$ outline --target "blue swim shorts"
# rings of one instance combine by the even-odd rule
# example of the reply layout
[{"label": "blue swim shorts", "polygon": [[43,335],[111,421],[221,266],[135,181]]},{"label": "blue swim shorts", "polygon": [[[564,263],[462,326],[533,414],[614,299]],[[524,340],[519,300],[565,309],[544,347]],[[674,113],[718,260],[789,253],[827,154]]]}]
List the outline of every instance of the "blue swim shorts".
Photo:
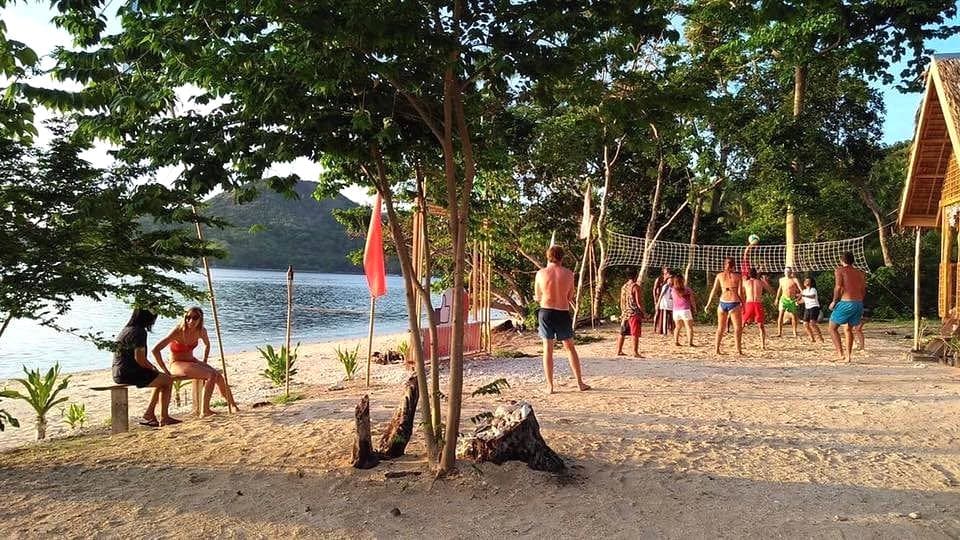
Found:
[{"label": "blue swim shorts", "polygon": [[541,338],[563,341],[574,337],[573,327],[571,313],[567,310],[561,310],[541,308],[538,313],[538,332]]},{"label": "blue swim shorts", "polygon": [[861,321],[863,313],[863,301],[841,300],[836,303],[830,318],[831,323],[839,325],[847,324],[851,326],[857,326]]}]

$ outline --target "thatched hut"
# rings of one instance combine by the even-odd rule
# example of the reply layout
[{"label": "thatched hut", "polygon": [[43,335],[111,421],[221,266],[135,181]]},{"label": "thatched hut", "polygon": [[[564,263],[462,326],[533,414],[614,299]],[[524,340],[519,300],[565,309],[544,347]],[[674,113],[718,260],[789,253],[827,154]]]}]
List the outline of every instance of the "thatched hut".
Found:
[{"label": "thatched hut", "polygon": [[919,233],[921,229],[939,228],[941,232],[941,255],[938,310],[941,318],[956,312],[958,297],[958,274],[957,255],[960,250],[960,170],[960,70],[960,54],[940,54],[933,57],[927,72],[924,95],[917,119],[916,130],[909,161],[907,178],[901,201],[898,223],[900,227],[917,228],[919,251]]}]

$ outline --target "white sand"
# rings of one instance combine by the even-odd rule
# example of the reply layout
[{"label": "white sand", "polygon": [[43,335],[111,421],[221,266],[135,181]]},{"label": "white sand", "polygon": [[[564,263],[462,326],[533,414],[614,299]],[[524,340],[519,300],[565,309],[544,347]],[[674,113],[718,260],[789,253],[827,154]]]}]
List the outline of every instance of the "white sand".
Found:
[{"label": "white sand", "polygon": [[[384,471],[424,469],[422,440],[415,435],[406,457],[365,472],[349,468],[353,407],[366,390],[359,381],[338,392],[325,389],[339,378],[330,345],[303,346],[299,390],[309,397],[288,406],[248,407],[274,393],[256,373],[262,368],[254,352],[231,357],[230,376],[244,411],[157,430],[140,429],[110,437],[102,426],[81,437],[30,445],[0,454],[0,537],[183,536],[271,537],[293,535],[313,537],[473,536],[578,537],[825,537],[958,538],[960,528],[960,370],[933,364],[913,364],[905,355],[911,342],[877,324],[867,331],[867,352],[856,354],[854,365],[835,365],[830,347],[783,339],[771,339],[769,354],[759,357],[754,336],[747,338],[748,358],[713,357],[709,346],[682,350],[656,337],[644,337],[641,346],[650,359],[615,358],[613,329],[603,331],[603,341],[581,347],[585,376],[595,390],[575,392],[563,354],[558,352],[558,394],[544,397],[539,359],[470,360],[466,367],[466,391],[503,376],[512,384],[502,397],[466,398],[462,429],[469,429],[469,417],[511,398],[531,401],[546,440],[570,464],[572,475],[557,477],[528,470],[523,464],[460,466],[459,476],[435,482],[428,475],[385,480]],[[386,422],[396,405],[405,371],[399,366],[373,366],[377,384],[369,392],[374,423]],[[108,416],[108,397],[77,389],[69,393],[85,402],[96,427]],[[33,434],[23,408],[15,407],[25,427],[0,435],[4,446],[22,445]],[[501,347],[537,352],[536,337],[500,336]],[[108,381],[105,372],[78,375],[75,387]],[[137,413],[148,392],[132,391]],[[705,345],[708,329],[700,326],[698,342]]]}]

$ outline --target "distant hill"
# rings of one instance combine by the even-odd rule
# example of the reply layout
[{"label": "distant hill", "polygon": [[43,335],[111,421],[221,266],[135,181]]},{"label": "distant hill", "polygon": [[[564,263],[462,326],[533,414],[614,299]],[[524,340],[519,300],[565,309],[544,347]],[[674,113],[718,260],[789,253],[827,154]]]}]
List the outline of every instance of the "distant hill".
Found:
[{"label": "distant hill", "polygon": [[[279,269],[292,265],[295,269],[328,272],[359,273],[362,269],[348,261],[347,253],[363,247],[363,239],[349,238],[343,226],[336,221],[332,214],[332,210],[352,208],[359,205],[340,195],[320,202],[311,197],[317,183],[301,181],[294,187],[300,199],[289,199],[268,189],[263,190],[255,201],[240,205],[234,203],[231,193],[223,193],[212,198],[206,211],[229,222],[233,226],[223,229],[205,228],[205,237],[221,244],[229,251],[226,259],[210,261],[213,266],[248,268]],[[255,224],[258,232],[250,232]]]}]

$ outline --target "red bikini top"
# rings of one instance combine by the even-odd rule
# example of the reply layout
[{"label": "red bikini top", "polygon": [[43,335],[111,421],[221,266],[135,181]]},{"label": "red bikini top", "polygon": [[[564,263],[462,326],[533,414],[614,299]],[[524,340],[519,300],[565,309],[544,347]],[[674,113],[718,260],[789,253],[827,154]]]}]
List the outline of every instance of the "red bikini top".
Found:
[{"label": "red bikini top", "polygon": [[192,344],[188,345],[175,340],[171,341],[169,346],[172,353],[178,354],[179,353],[186,353],[191,352],[195,349],[198,344],[198,341]]}]

